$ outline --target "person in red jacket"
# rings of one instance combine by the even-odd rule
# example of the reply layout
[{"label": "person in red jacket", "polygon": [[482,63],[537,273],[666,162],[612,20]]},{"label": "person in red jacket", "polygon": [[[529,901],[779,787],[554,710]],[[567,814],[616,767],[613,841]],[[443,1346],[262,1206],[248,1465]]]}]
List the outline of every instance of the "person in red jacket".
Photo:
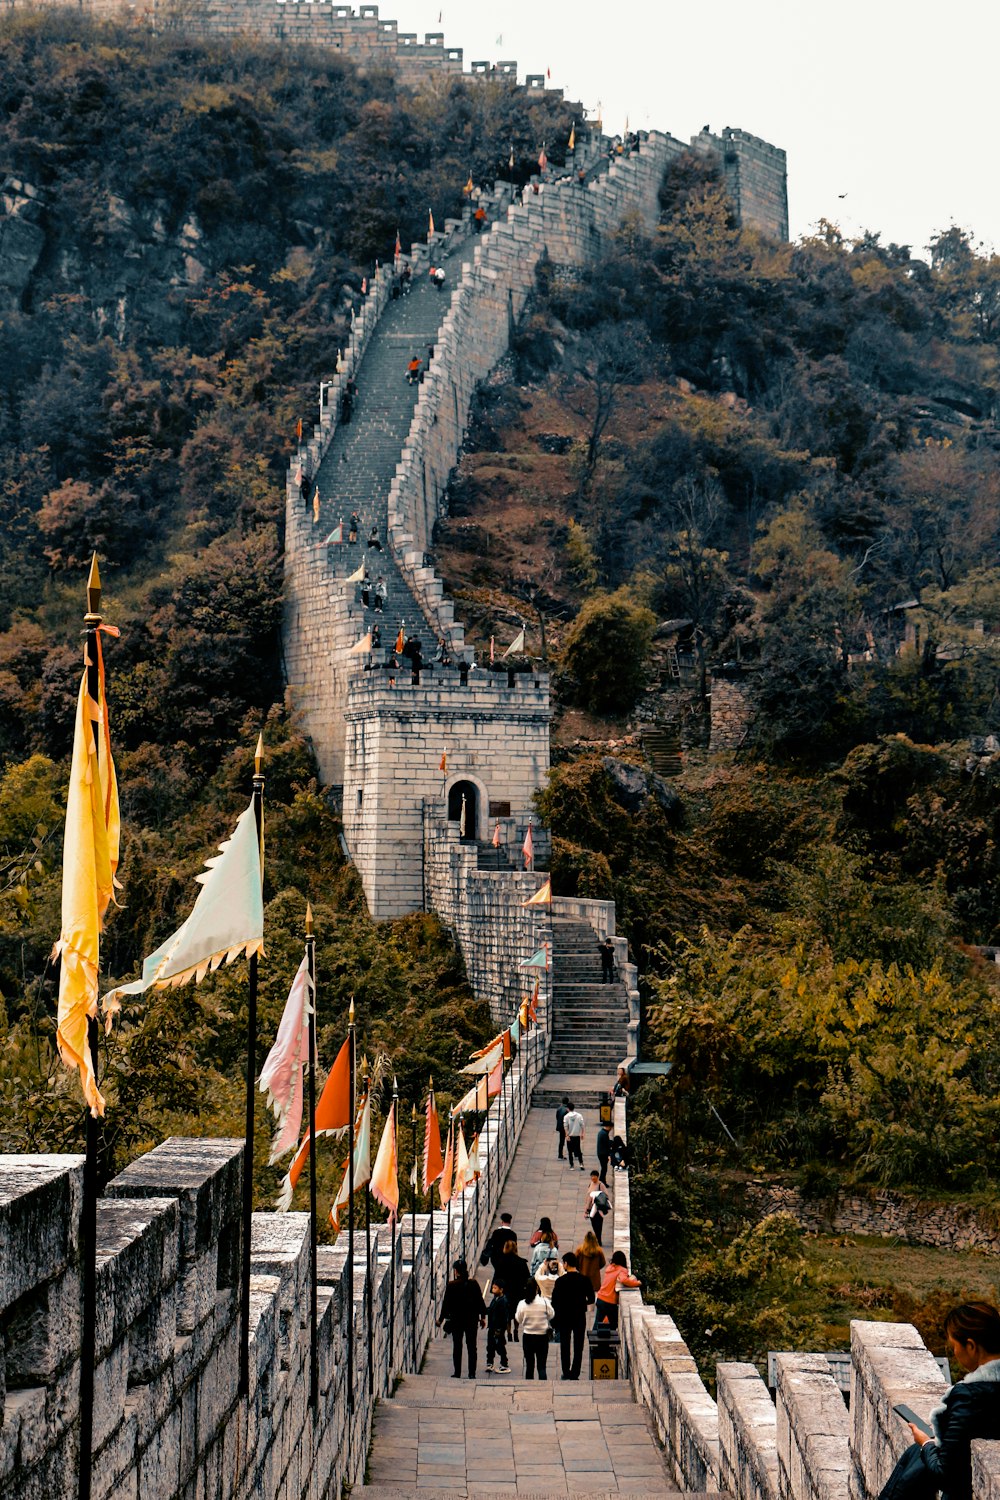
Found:
[{"label": "person in red jacket", "polygon": [[626,1258],[623,1252],[617,1250],[612,1256],[610,1264],[605,1269],[600,1289],[596,1295],[594,1330],[598,1332],[603,1326],[612,1330],[617,1330],[619,1322],[619,1293],[621,1287],[640,1287],[641,1281],[629,1273]]}]

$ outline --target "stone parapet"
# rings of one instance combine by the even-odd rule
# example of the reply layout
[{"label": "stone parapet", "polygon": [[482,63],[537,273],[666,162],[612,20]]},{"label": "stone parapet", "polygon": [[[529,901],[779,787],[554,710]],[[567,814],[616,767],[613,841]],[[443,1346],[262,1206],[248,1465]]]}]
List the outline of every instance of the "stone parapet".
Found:
[{"label": "stone parapet", "polygon": [[755,1365],[735,1362],[717,1364],[719,1440],[719,1480],[721,1489],[735,1500],[779,1500],[779,1487],[776,1410],[770,1394]]},{"label": "stone parapet", "polygon": [[848,1500],[851,1465],[848,1412],[827,1360],[823,1354],[779,1354],[777,1358],[776,1423],[779,1500]]},{"label": "stone parapet", "polygon": [[925,1421],[947,1388],[934,1358],[926,1348],[916,1329],[908,1324],[856,1320],[851,1323],[852,1370],[850,1391],[852,1476],[851,1500],[875,1500],[900,1455],[913,1441],[908,1426],[891,1408],[898,1403],[908,1404]]}]

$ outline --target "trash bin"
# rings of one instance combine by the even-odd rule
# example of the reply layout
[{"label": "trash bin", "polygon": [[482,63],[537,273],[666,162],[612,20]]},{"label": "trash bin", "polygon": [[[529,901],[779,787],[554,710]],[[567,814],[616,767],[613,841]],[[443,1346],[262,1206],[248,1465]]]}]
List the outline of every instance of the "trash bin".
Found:
[{"label": "trash bin", "polygon": [[619,1378],[619,1358],[620,1344],[618,1330],[607,1329],[588,1329],[590,1375],[592,1380],[615,1380]]},{"label": "trash bin", "polygon": [[600,1124],[607,1127],[611,1127],[613,1123],[613,1105],[606,1092],[599,1095],[598,1107]]}]

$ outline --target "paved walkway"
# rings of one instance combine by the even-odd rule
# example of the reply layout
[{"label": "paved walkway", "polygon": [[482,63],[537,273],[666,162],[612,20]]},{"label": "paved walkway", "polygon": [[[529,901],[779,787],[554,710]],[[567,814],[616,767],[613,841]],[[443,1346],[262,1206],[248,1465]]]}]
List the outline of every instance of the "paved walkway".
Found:
[{"label": "paved walkway", "polygon": [[[551,1346],[547,1382],[523,1379],[519,1344],[508,1343],[511,1375],[485,1375],[485,1332],[480,1339],[479,1374],[475,1382],[451,1378],[451,1340],[439,1336],[431,1342],[421,1375],[404,1379],[394,1400],[379,1404],[366,1490],[372,1500],[406,1496],[451,1497],[535,1496],[642,1496],[675,1494],[645,1412],[633,1402],[628,1382],[590,1382],[585,1373],[580,1382],[561,1381],[558,1345]],[[597,1107],[586,1110],[585,1171],[557,1160],[553,1110],[549,1107],[529,1111],[499,1208],[511,1212],[523,1251],[542,1213],[551,1217],[563,1250],[576,1247],[586,1228],[583,1216],[597,1126]]]}]

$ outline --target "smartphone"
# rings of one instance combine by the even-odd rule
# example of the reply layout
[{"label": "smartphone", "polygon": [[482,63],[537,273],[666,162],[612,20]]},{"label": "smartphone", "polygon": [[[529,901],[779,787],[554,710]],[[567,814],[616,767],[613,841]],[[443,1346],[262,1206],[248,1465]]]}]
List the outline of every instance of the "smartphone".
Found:
[{"label": "smartphone", "polygon": [[894,1405],[893,1410],[905,1421],[914,1425],[921,1431],[930,1436],[934,1435],[933,1429],[927,1421],[919,1416],[908,1406],[904,1404]]}]

